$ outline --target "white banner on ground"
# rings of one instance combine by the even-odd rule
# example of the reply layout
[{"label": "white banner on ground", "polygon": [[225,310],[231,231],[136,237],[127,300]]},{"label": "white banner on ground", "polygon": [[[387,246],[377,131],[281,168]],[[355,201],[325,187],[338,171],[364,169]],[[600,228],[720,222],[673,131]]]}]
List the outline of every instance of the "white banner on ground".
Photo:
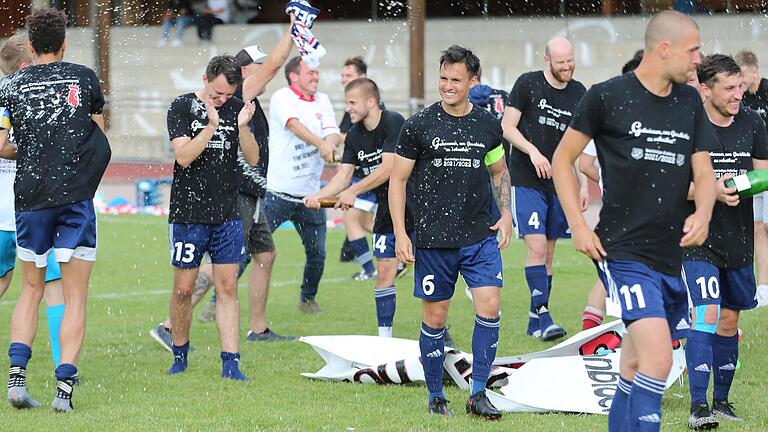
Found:
[{"label": "white banner on ground", "polygon": [[[515,411],[522,406],[533,408],[532,412],[567,412],[601,414],[607,415],[609,411],[619,377],[619,364],[620,350],[601,355],[556,357],[532,359],[508,377],[506,385],[501,388],[500,393],[488,392],[488,396],[497,408],[503,411]],[[679,378],[685,368],[685,355],[682,347],[673,351],[673,365],[667,381],[667,389]]]},{"label": "white banner on ground", "polygon": [[[622,321],[614,321],[577,334],[550,349],[535,353],[497,358],[490,373],[489,387],[500,388],[501,394],[488,391],[489,397],[500,410],[512,412],[544,412],[555,411],[606,414],[615,391],[619,369],[619,354],[610,350],[620,344],[625,329]],[[314,348],[327,364],[315,373],[302,373],[309,378],[336,381],[385,384],[404,384],[424,381],[418,341],[370,336],[349,335],[345,336],[307,336],[299,339]],[[447,347],[443,368],[461,389],[469,389],[472,369],[472,355]],[[668,382],[668,386],[680,376],[685,368],[684,351],[679,348],[674,351],[673,366]]]}]

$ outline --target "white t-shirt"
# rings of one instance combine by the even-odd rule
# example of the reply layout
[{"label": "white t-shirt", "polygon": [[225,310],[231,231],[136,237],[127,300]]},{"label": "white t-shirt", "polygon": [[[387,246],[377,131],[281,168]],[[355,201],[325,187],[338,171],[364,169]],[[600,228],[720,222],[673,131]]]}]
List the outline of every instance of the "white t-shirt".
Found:
[{"label": "white t-shirt", "polygon": [[[594,140],[590,140],[588,144],[583,151],[583,155],[584,154],[588,156],[597,157],[596,148]],[[603,185],[600,166],[598,165],[599,185],[601,192],[603,191]]]},{"label": "white t-shirt", "polygon": [[14,187],[14,182],[16,171],[16,161],[4,159],[0,159],[0,231],[15,231]]},{"label": "white t-shirt", "polygon": [[230,14],[228,0],[208,0],[208,8],[212,10],[220,9],[224,8],[222,12],[216,13],[213,15],[220,19],[225,23],[229,23]]},{"label": "white t-shirt", "polygon": [[324,166],[324,162],[315,146],[305,143],[288,130],[286,126],[289,119],[295,118],[312,133],[323,138],[340,132],[336,120],[332,105],[327,95],[317,92],[312,100],[306,100],[290,87],[285,87],[275,92],[270,100],[269,111],[269,168],[267,174],[267,189],[273,191],[301,197],[315,193],[320,190],[320,179]]}]

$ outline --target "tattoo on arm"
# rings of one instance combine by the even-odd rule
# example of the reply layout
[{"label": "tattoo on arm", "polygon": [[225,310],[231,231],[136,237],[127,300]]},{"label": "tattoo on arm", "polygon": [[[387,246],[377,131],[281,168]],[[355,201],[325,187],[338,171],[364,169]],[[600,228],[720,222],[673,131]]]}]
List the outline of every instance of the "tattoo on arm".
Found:
[{"label": "tattoo on arm", "polygon": [[511,211],[511,181],[509,171],[505,169],[501,175],[493,176],[492,187],[495,200],[500,210],[505,208]]}]

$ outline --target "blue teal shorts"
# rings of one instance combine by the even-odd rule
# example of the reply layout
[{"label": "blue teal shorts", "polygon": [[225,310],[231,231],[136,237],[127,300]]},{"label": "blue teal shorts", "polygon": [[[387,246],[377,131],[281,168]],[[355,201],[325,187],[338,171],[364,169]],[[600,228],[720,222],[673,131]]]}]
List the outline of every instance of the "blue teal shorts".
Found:
[{"label": "blue teal shorts", "polygon": [[[16,236],[14,231],[0,231],[0,277],[4,277],[7,273],[15,268],[16,256]],[[48,257],[46,271],[46,283],[61,279],[61,275],[60,264],[55,260],[53,252]]]}]

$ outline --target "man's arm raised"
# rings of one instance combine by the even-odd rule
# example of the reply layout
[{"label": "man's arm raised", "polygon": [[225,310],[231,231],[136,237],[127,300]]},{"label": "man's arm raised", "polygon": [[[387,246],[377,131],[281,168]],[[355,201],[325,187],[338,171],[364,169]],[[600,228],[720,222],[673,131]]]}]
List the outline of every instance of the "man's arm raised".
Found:
[{"label": "man's arm raised", "polygon": [[263,92],[268,83],[274,78],[286,61],[291,51],[293,44],[291,37],[291,28],[295,20],[292,13],[290,23],[285,33],[269,53],[265,60],[252,75],[246,77],[243,81],[242,89],[244,101],[251,101]]}]

